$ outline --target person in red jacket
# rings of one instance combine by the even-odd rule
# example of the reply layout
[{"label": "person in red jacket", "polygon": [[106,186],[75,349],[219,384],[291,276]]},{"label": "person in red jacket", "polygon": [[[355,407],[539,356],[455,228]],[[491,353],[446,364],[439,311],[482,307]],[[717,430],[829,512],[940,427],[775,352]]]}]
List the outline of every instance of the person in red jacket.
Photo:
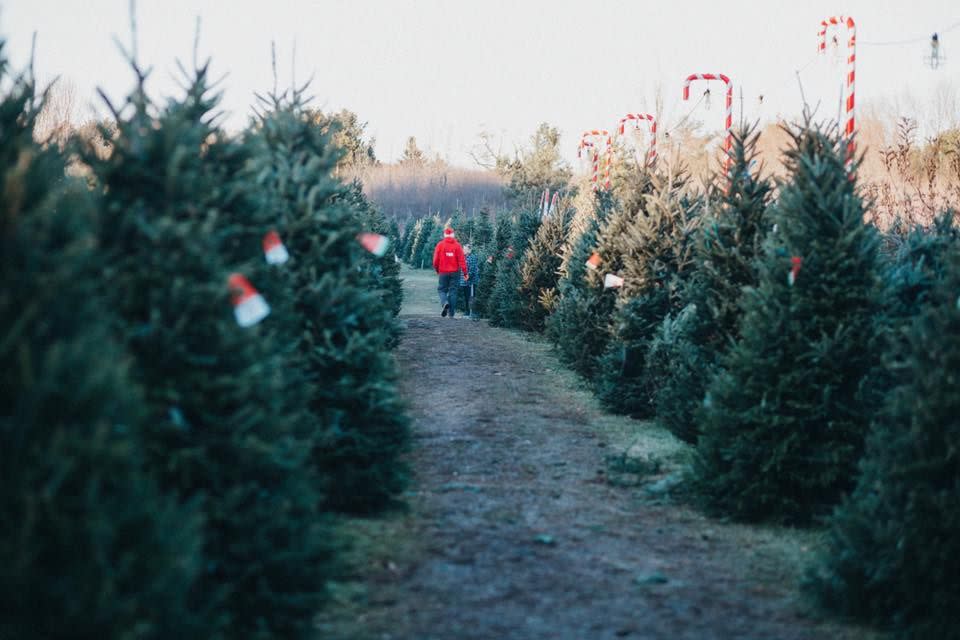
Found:
[{"label": "person in red jacket", "polygon": [[469,279],[464,253],[462,247],[455,237],[454,230],[448,226],[443,233],[443,238],[435,247],[433,257],[433,266],[439,277],[438,290],[442,307],[441,316],[453,318],[455,314],[457,294],[460,284],[460,273],[462,272],[465,280]]}]

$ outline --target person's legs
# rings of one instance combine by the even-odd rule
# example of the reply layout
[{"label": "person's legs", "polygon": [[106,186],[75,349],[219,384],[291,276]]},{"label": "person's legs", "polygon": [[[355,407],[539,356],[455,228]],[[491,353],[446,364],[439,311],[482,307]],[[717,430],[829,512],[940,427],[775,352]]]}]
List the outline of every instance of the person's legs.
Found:
[{"label": "person's legs", "polygon": [[451,286],[456,286],[458,283],[455,277],[458,274],[440,273],[438,280],[438,290],[442,311],[441,315],[445,317],[448,313],[452,313],[452,308],[455,303],[455,294],[451,300],[450,294],[451,290]]},{"label": "person's legs", "polygon": [[478,319],[475,309],[475,284],[470,284],[467,288],[468,296],[467,300],[468,304],[469,316],[473,319]]},{"label": "person's legs", "polygon": [[456,311],[457,299],[457,295],[459,288],[459,273],[450,274],[449,286],[447,295],[449,304],[449,318],[454,318]]}]

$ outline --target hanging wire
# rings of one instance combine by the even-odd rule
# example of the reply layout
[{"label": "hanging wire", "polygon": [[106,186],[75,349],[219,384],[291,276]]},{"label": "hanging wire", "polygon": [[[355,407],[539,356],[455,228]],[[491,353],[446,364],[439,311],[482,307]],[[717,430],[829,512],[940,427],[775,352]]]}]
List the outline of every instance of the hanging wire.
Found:
[{"label": "hanging wire", "polygon": [[669,135],[678,129],[686,123],[690,118],[694,110],[704,101],[706,95],[703,95],[690,109],[677,124],[672,127],[665,132],[664,133],[664,137],[669,137]]},{"label": "hanging wire", "polygon": [[[900,40],[884,41],[857,41],[857,45],[876,46],[895,46],[913,44],[929,41],[930,35],[925,35],[914,38]],[[960,27],[960,21],[958,21],[941,30],[935,32],[941,35]]]},{"label": "hanging wire", "polygon": [[786,88],[790,85],[796,83],[798,76],[820,58],[819,54],[815,53],[794,71],[790,78],[769,90],[766,90],[758,94],[762,99],[756,111],[761,111],[770,103],[776,104],[776,99],[780,97]]}]

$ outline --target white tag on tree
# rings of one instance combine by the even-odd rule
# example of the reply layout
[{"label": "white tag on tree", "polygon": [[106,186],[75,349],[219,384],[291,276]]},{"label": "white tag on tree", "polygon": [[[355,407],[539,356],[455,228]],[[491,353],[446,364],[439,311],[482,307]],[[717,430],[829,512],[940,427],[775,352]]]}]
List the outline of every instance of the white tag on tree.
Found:
[{"label": "white tag on tree", "polygon": [[289,260],[289,254],[282,242],[278,234],[275,230],[271,230],[263,237],[263,247],[266,260],[269,264],[278,265],[283,264]]},{"label": "white tag on tree", "polygon": [[234,273],[229,276],[228,283],[232,296],[235,318],[239,326],[246,328],[257,324],[270,314],[270,308],[265,300],[242,274]]},{"label": "white tag on tree", "polygon": [[606,274],[604,278],[604,288],[619,288],[623,286],[624,282],[623,278],[613,274]]}]

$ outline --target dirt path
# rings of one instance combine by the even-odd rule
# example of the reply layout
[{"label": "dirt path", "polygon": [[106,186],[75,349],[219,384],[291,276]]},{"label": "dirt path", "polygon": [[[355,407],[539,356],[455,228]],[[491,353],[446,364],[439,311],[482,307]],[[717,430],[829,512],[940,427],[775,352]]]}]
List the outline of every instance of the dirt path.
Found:
[{"label": "dirt path", "polygon": [[369,560],[358,569],[356,583],[341,586],[339,613],[321,621],[324,637],[415,640],[546,639],[874,638],[862,630],[821,623],[805,614],[795,588],[805,559],[817,541],[814,534],[718,523],[671,501],[662,490],[688,453],[683,445],[653,425],[605,415],[579,381],[559,366],[546,343],[465,319],[443,320],[435,310],[432,274],[406,272],[406,332],[399,353],[406,395],[415,424],[411,462],[416,476],[408,496],[409,512],[383,520],[354,522],[352,533],[365,540],[358,552]]}]

